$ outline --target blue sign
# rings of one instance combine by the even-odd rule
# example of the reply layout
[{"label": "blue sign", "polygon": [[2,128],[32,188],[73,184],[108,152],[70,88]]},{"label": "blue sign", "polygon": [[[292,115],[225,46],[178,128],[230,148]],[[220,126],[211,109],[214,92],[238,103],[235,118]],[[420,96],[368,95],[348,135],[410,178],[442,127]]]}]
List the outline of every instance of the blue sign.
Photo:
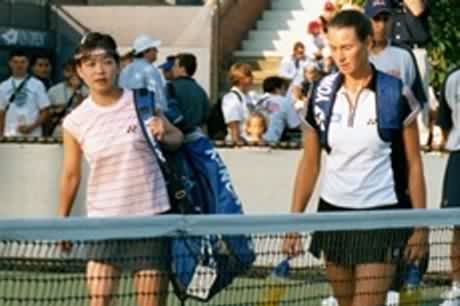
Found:
[{"label": "blue sign", "polygon": [[45,48],[50,49],[54,48],[54,38],[51,32],[20,29],[9,27],[11,28],[4,27],[0,27],[0,46],[22,47],[35,48]]}]

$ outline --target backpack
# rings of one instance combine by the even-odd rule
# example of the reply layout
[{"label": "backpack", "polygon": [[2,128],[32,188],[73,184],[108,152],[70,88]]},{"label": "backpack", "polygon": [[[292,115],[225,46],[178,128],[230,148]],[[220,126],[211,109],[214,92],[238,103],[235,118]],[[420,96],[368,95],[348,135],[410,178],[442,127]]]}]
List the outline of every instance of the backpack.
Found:
[{"label": "backpack", "polygon": [[[179,208],[176,212],[184,214],[243,214],[240,201],[231,183],[228,171],[218,153],[206,137],[199,138],[195,141],[183,144],[172,160],[167,161],[160,147],[150,134],[147,127],[148,120],[154,115],[154,94],[144,89],[134,91],[136,111],[142,131],[153,153],[158,160],[164,175],[172,203]],[[254,246],[251,238],[244,235],[234,235],[230,236],[222,235],[193,236],[185,235],[171,238],[169,244],[171,279],[176,296],[183,302],[188,298],[204,301],[208,301],[217,294],[230,285],[237,276],[243,274],[249,270],[255,260]],[[183,175],[178,173],[172,166],[178,163],[183,163],[190,172],[186,174],[194,188],[186,188],[184,181],[180,179]],[[179,199],[174,197],[178,192],[183,196]]]},{"label": "backpack", "polygon": [[[223,97],[220,97],[217,101],[212,107],[207,121],[207,128],[209,137],[214,140],[224,140],[227,135],[227,127],[222,109]],[[230,92],[235,94],[238,98],[241,103],[243,103],[243,98],[240,93],[235,90],[231,90]]]}]

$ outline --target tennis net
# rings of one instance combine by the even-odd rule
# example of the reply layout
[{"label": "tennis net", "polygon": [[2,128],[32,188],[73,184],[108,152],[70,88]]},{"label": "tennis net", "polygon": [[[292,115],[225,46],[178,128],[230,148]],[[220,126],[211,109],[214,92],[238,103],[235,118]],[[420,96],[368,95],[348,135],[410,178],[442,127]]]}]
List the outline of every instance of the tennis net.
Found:
[{"label": "tennis net", "polygon": [[[447,209],[423,211],[387,211],[359,213],[329,213],[304,215],[250,216],[185,216],[169,215],[152,218],[91,219],[82,218],[34,220],[0,220],[0,305],[110,305],[184,305],[200,305],[200,300],[188,299],[184,302],[178,297],[170,280],[177,278],[177,273],[193,273],[173,265],[177,258],[170,257],[172,241],[195,241],[215,238],[224,244],[232,239],[250,238],[256,258],[249,268],[235,278],[231,284],[211,298],[207,303],[211,305],[243,305],[266,306],[289,305],[332,305],[338,299],[346,298],[351,284],[365,283],[379,286],[367,286],[358,294],[369,297],[386,294],[384,288],[387,281],[395,291],[401,288],[407,269],[403,255],[408,238],[415,226],[429,229],[429,257],[418,262],[422,280],[417,293],[417,303],[401,301],[400,305],[440,305],[442,293],[449,289],[451,272],[450,261],[453,229],[460,223],[460,211]],[[348,269],[357,261],[368,263],[379,262],[392,263],[383,270],[370,270],[353,281],[336,272],[326,273],[326,258]],[[214,265],[209,261],[199,263],[200,273],[195,274],[187,291],[200,290],[200,285],[207,286],[216,279],[215,270],[202,267]],[[288,233],[298,233],[301,238],[301,255],[290,258],[281,249]],[[238,253],[230,244],[223,248],[225,252],[216,255],[215,260],[220,260],[219,256]],[[225,262],[225,269],[237,269],[237,265]],[[198,293],[194,295],[206,300],[207,295]],[[198,257],[202,255],[203,249],[195,250]],[[402,274],[395,277],[394,268]],[[175,256],[190,256],[190,252]],[[334,293],[331,284],[337,289]]]}]

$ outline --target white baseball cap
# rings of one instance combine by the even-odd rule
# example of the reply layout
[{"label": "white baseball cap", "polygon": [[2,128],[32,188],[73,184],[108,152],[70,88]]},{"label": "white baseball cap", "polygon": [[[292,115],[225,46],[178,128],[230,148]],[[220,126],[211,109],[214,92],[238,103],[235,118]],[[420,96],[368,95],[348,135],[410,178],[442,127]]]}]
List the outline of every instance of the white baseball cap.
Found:
[{"label": "white baseball cap", "polygon": [[151,37],[145,34],[140,34],[135,40],[133,44],[133,48],[135,52],[135,54],[138,54],[151,48],[157,48],[161,45],[161,41],[157,39]]}]

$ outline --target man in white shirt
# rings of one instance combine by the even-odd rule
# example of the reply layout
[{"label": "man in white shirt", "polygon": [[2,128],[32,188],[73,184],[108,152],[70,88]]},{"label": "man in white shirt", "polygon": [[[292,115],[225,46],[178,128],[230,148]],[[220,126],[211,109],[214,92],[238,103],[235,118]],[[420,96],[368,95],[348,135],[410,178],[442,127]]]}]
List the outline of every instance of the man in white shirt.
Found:
[{"label": "man in white shirt", "polygon": [[42,125],[47,119],[50,102],[43,83],[34,77],[27,74],[29,62],[27,57],[22,50],[15,50],[10,54],[9,61],[9,65],[12,75],[9,79],[0,84],[0,136],[42,136]]},{"label": "man in white shirt", "polygon": [[[79,78],[75,72],[73,66],[72,62],[66,62],[63,68],[63,72],[64,80],[50,88],[48,92],[49,99],[50,99],[51,106],[67,107],[65,105],[72,104],[68,107],[74,107],[78,105],[88,94],[88,89]],[[68,101],[72,98],[72,101]]]},{"label": "man in white shirt", "polygon": [[134,61],[126,66],[121,72],[119,78],[119,84],[121,88],[133,89],[146,88],[150,91],[154,92],[157,103],[162,111],[167,111],[167,102],[165,90],[165,84],[160,71],[154,64],[157,59],[159,46],[161,45],[161,41],[144,34],[140,34],[135,40],[133,46],[135,57]]},{"label": "man in white shirt", "polygon": [[82,102],[89,94],[88,89],[83,83],[75,71],[72,61],[69,61],[64,64],[63,71],[64,80],[49,89],[48,94],[51,104],[50,113],[50,117],[48,121],[44,126],[44,134],[48,136],[49,135],[60,136],[61,132],[60,128],[62,119]]},{"label": "man in white shirt", "polygon": [[289,55],[283,58],[280,66],[279,75],[284,78],[291,82],[297,79],[303,77],[303,68],[306,63],[311,60],[306,56],[305,51],[305,45],[301,42],[296,42],[294,45],[292,54]]},{"label": "man in white shirt", "polygon": [[[442,129],[445,143],[445,148],[449,153],[449,157],[444,176],[442,202],[442,207],[451,208],[460,208],[460,190],[458,187],[458,183],[460,176],[460,65],[448,74],[443,86],[439,103],[438,123]],[[460,306],[460,227],[455,225],[453,233],[453,240],[450,249],[450,255],[452,284],[450,289],[442,295],[445,301],[439,306]]]}]

